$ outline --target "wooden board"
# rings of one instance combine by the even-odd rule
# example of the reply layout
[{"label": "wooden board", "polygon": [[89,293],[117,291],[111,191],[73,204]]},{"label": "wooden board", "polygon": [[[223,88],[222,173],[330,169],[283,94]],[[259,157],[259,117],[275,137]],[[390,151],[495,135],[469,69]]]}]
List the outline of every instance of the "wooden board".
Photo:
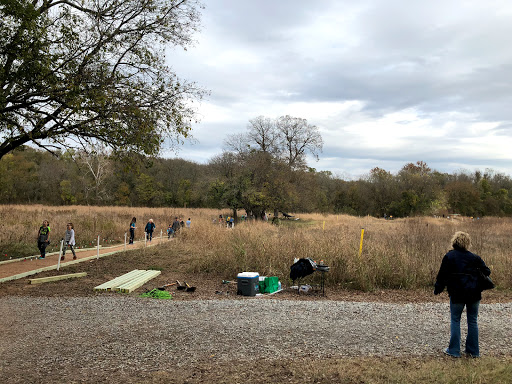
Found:
[{"label": "wooden board", "polygon": [[161,271],[155,270],[147,270],[143,275],[135,278],[130,281],[116,287],[113,289],[125,293],[129,293],[133,291],[141,286],[150,280],[161,274]]},{"label": "wooden board", "polygon": [[39,284],[49,282],[56,281],[73,278],[83,277],[87,275],[87,273],[85,272],[80,272],[82,273],[77,273],[62,275],[53,276],[41,278],[29,279],[30,284]]},{"label": "wooden board", "polygon": [[104,283],[98,286],[94,287],[94,290],[101,291],[109,291],[120,285],[132,280],[132,279],[141,275],[145,273],[145,270],[132,270],[132,271],[124,274],[111,280]]}]

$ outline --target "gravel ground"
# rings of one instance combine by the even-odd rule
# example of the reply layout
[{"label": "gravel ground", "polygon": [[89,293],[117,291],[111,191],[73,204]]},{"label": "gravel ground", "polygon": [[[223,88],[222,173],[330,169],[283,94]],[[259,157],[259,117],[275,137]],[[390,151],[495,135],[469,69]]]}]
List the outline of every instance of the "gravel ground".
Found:
[{"label": "gravel ground", "polygon": [[[116,382],[113,377],[123,377],[126,383],[154,372],[179,367],[192,367],[203,362],[262,359],[276,360],[297,357],[388,356],[423,356],[438,355],[447,342],[449,335],[449,307],[447,303],[418,303],[410,304],[334,301],[299,301],[271,299],[168,301],[109,295],[92,297],[0,297],[1,324],[0,329],[0,382],[20,383],[31,382]],[[486,355],[512,355],[512,303],[481,304],[479,323],[481,354]],[[463,333],[466,324],[462,321]]]}]

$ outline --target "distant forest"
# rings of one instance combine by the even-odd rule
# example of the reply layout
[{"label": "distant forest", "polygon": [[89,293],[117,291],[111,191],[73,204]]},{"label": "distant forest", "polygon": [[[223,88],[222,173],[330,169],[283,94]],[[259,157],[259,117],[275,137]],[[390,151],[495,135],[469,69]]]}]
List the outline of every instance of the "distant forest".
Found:
[{"label": "distant forest", "polygon": [[451,174],[431,170],[423,161],[406,164],[395,174],[380,168],[374,168],[358,180],[342,180],[325,171],[317,171],[306,166],[296,168],[264,152],[254,151],[243,153],[225,152],[211,159],[208,164],[199,164],[179,159],[148,158],[135,155],[121,158],[99,153],[90,154],[68,151],[55,156],[45,151],[23,146],[0,159],[0,204],[90,205],[96,205],[189,207],[245,210],[259,217],[262,212],[314,212],[401,217],[419,215],[442,215],[457,214],[476,217],[488,215],[512,216],[512,180],[509,176],[489,170],[483,171],[462,171]]}]

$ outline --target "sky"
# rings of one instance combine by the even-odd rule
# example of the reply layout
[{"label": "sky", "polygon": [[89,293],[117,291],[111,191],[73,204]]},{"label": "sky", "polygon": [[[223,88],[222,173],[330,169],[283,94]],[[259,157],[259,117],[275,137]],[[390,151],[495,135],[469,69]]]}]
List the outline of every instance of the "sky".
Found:
[{"label": "sky", "polygon": [[186,50],[172,48],[167,49],[167,62],[180,77],[197,83],[212,93],[198,107],[199,123],[192,126],[193,141],[185,143],[177,154],[165,150],[162,155],[203,163],[222,153],[224,141],[229,134],[246,132],[249,120],[258,116],[274,118],[285,115],[307,119],[308,123],[317,126],[324,142],[319,161],[308,157],[308,165],[320,171],[331,171],[335,177],[356,180],[376,166],[396,174],[406,163],[424,161],[432,169],[449,173],[490,169],[512,176],[512,51],[510,47],[512,32],[512,2],[492,0],[357,0],[207,0],[202,15],[201,31],[193,36],[197,42]]}]

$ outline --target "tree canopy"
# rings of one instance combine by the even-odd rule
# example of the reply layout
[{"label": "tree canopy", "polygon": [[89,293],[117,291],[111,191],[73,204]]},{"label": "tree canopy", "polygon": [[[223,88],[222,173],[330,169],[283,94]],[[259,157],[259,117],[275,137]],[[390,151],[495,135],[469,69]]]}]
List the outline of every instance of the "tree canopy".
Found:
[{"label": "tree canopy", "polygon": [[79,147],[100,141],[112,149],[151,155],[157,154],[165,138],[176,144],[183,140],[189,133],[196,112],[191,103],[202,98],[206,92],[194,84],[180,79],[165,63],[165,47],[170,45],[185,48],[193,43],[192,34],[199,29],[201,3],[197,0],[4,0],[0,6],[0,121],[0,158],[14,149],[30,142],[51,151],[60,147]]},{"label": "tree canopy", "polygon": [[[294,183],[307,177],[306,155],[311,153],[317,160],[323,146],[323,141],[317,127],[308,123],[306,119],[286,115],[275,119],[259,116],[250,120],[245,133],[229,135],[225,141],[225,147],[230,151],[214,159],[216,166],[224,169],[224,176],[221,180],[224,184],[224,202],[232,208],[235,215],[237,209],[242,208],[255,217],[262,217],[266,211],[273,210],[275,216],[281,211],[291,209],[298,200]],[[218,183],[214,184],[218,195]]]},{"label": "tree canopy", "polygon": [[318,154],[322,151],[323,145],[323,141],[318,129],[315,125],[309,124],[306,119],[294,117],[287,115],[275,119],[259,116],[250,120],[245,133],[229,135],[224,142],[227,149],[241,154],[253,151],[259,151],[267,153],[276,158],[284,161],[291,167],[295,169],[304,169],[306,166],[306,156],[308,153],[318,160]]}]

